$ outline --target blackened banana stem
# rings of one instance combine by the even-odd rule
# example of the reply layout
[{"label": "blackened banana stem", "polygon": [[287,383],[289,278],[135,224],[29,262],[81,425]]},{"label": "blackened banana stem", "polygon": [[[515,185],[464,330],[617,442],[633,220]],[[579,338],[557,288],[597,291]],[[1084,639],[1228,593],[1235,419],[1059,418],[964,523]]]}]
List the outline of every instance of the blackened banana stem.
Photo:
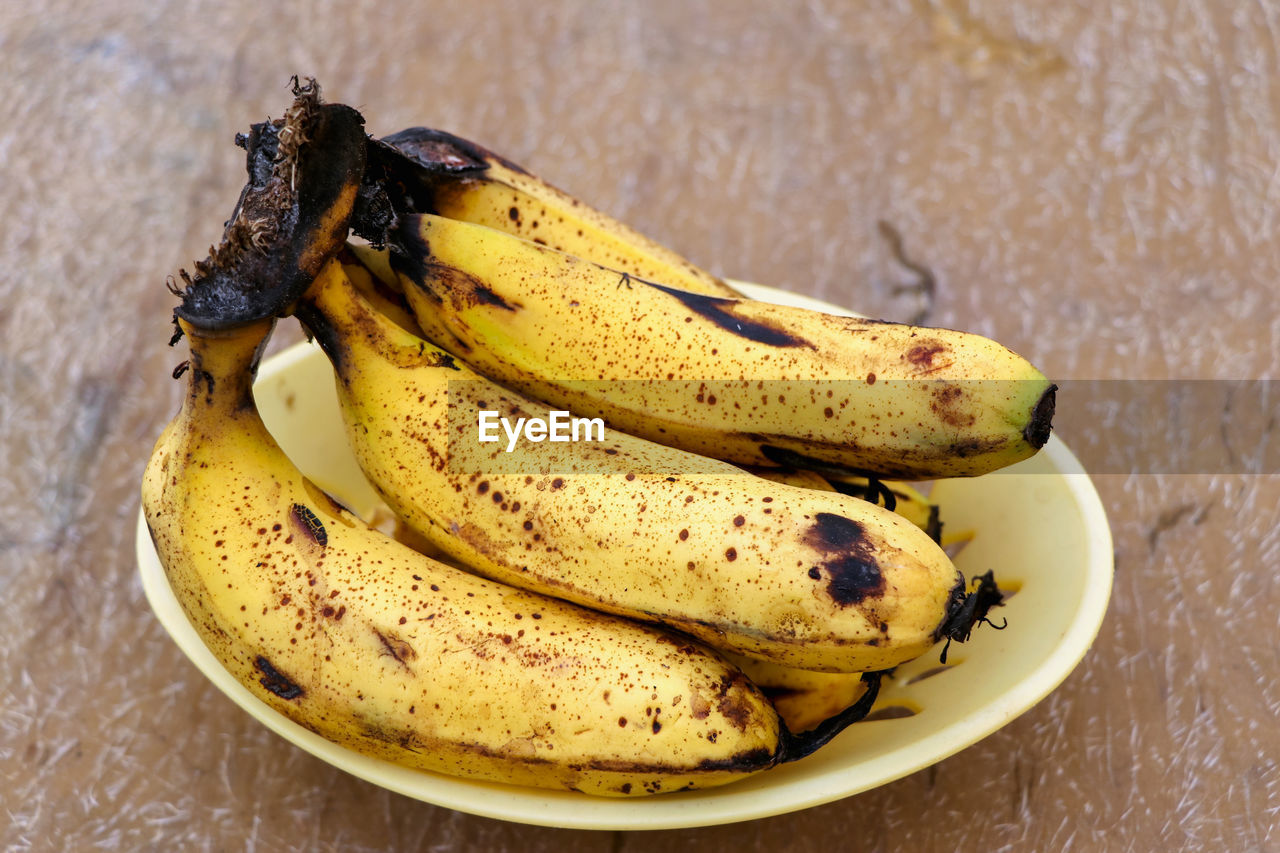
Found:
[{"label": "blackened banana stem", "polygon": [[365,176],[367,140],[361,115],[349,106],[322,103],[319,86],[312,80],[300,85],[295,79],[293,103],[281,119],[254,124],[249,133],[236,139],[246,150],[246,167],[249,177],[218,246],[210,249],[209,257],[195,264],[194,275],[182,271],[181,302],[174,317],[205,330],[230,329],[286,314],[323,266],[347,241],[351,216]]}]

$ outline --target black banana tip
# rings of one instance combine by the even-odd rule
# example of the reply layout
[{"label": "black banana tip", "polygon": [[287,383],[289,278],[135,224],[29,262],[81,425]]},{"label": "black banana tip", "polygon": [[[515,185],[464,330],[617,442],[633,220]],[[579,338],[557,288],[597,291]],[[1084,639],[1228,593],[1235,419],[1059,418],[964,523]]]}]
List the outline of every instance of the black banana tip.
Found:
[{"label": "black banana tip", "polygon": [[1027,442],[1035,449],[1040,449],[1046,444],[1050,435],[1052,420],[1055,412],[1057,387],[1056,384],[1049,386],[1043,393],[1033,409],[1031,419],[1023,431],[1023,435]]}]

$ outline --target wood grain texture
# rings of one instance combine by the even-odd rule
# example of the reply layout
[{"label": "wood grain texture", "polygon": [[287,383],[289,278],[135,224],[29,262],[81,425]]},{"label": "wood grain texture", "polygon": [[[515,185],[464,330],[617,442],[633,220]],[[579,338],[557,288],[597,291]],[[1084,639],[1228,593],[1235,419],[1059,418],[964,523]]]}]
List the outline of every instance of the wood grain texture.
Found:
[{"label": "wood grain texture", "polygon": [[[782,286],[895,320],[913,317],[995,336],[1059,379],[1276,379],[1279,371],[1280,13],[1272,6],[1120,0],[1112,5],[901,0],[883,4],[553,0],[521,13],[497,0],[392,4],[54,0],[0,9],[0,79],[6,80],[0,161],[6,213],[0,252],[0,607],[0,845],[8,849],[520,850],[627,851],[696,843],[702,850],[1280,850],[1280,587],[1280,478],[1225,471],[1112,473],[1097,480],[1114,527],[1117,567],[1113,603],[1095,648],[1056,693],[1005,729],[939,765],[850,800],[750,824],[654,834],[594,833],[512,826],[416,803],[343,775],[276,738],[224,699],[184,659],[151,616],[136,577],[132,538],[141,469],[158,431],[178,405],[165,279],[216,241],[243,179],[234,133],[285,108],[290,74],[317,75],[328,98],[358,106],[376,135],[426,123],[478,140],[726,275]],[[1102,421],[1064,421],[1063,438],[1086,454],[1114,440]],[[1186,411],[1183,418],[1217,441],[1222,411]],[[1144,428],[1159,442],[1170,423],[1156,414]]]}]

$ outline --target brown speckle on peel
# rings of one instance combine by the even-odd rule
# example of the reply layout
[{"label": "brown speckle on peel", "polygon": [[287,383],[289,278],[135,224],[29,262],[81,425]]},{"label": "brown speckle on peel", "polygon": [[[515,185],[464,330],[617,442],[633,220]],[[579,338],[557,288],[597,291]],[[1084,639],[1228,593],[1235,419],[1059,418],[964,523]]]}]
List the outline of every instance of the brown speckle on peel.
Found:
[{"label": "brown speckle on peel", "polygon": [[421,286],[438,299],[445,295],[459,304],[468,306],[485,305],[514,313],[520,306],[509,302],[477,277],[452,267],[429,260],[421,265]]},{"label": "brown speckle on peel", "polygon": [[694,718],[699,720],[706,719],[709,715],[711,710],[711,706],[707,699],[696,689],[693,689],[690,694],[689,703],[691,713]]},{"label": "brown speckle on peel", "polygon": [[514,307],[489,287],[481,286],[476,288],[475,293],[476,303],[495,306],[508,311],[516,311]]},{"label": "brown speckle on peel", "polygon": [[868,598],[883,595],[885,583],[877,562],[875,549],[866,538],[863,526],[856,521],[830,513],[818,513],[804,540],[813,549],[825,555],[823,562],[808,572],[811,578],[819,579],[824,576],[828,578],[827,589],[833,601],[843,606],[857,604]]},{"label": "brown speckle on peel", "polygon": [[816,550],[828,552],[835,551],[855,545],[862,541],[864,529],[860,523],[850,519],[830,513],[817,513],[815,521],[805,541]]},{"label": "brown speckle on peel", "polygon": [[746,731],[756,717],[754,707],[747,699],[749,692],[743,689],[747,682],[745,676],[739,674],[723,679],[720,686],[720,694],[716,708],[738,731]]},{"label": "brown speckle on peel", "polygon": [[457,363],[453,356],[447,353],[441,352],[436,352],[424,356],[422,362],[424,366],[431,367],[444,368],[456,371],[461,371],[461,367]]},{"label": "brown speckle on peel", "polygon": [[[768,768],[777,762],[777,752],[763,747],[745,748],[734,754],[721,758],[703,758],[691,766],[686,763],[675,763],[669,764],[650,758],[637,761],[633,759],[600,757],[589,760],[588,766],[596,770],[615,773],[646,774],[665,772],[677,773],[725,771],[747,773]],[[656,793],[663,789],[660,780],[643,782],[647,793]],[[719,732],[712,730],[706,736],[708,742],[715,743]]]},{"label": "brown speckle on peel", "polygon": [[997,451],[1004,445],[1004,439],[997,437],[988,439],[972,438],[953,442],[948,445],[948,450],[953,457],[964,458],[979,456]]},{"label": "brown speckle on peel", "polygon": [[908,350],[905,356],[906,360],[917,367],[926,370],[936,369],[935,358],[946,351],[946,347],[938,341],[925,341],[914,346]]},{"label": "brown speckle on peel", "polygon": [[398,663],[407,668],[410,661],[416,659],[417,655],[412,646],[393,632],[389,631],[383,632],[375,628],[373,631],[383,650],[383,654],[388,655]]}]

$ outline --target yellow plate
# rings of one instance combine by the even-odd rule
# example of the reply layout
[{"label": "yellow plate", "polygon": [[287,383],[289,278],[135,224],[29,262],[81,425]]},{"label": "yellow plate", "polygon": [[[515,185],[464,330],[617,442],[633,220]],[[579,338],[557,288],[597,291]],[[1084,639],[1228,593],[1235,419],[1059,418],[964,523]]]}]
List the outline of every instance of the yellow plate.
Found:
[{"label": "yellow plate", "polygon": [[[755,819],[815,806],[874,788],[940,761],[1001,728],[1054,690],[1079,662],[1098,633],[1110,595],[1113,572],[1112,534],[1092,482],[1066,446],[1055,435],[1037,456],[993,475],[936,482],[932,495],[949,530],[974,529],[977,534],[955,560],[969,577],[992,569],[1001,585],[1018,591],[992,618],[1007,621],[1006,631],[980,625],[968,644],[951,646],[947,669],[938,671],[938,650],[898,669],[876,706],[912,715],[857,723],[810,757],[721,788],[668,794],[646,799],[614,800],[458,779],[400,767],[337,746],[276,713],[232,678],[201,642],[173,595],[140,514],[136,550],[145,593],[160,622],[200,671],[242,708],[293,744],[360,778],[407,796],[468,813],[531,824],[584,829],[652,829],[703,826]],[[346,446],[330,369],[319,348],[301,343],[263,362],[255,392],[264,420],[296,464],[319,484],[360,511],[377,501]],[[849,314],[815,300],[755,285],[740,284],[747,296]]]}]

